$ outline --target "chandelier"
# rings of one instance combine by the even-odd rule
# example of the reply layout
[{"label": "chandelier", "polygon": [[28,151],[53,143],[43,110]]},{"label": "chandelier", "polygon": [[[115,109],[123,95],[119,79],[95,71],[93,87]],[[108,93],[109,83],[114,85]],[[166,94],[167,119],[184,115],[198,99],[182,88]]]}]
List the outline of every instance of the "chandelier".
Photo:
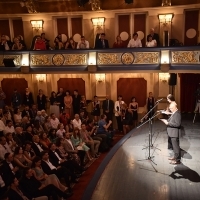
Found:
[{"label": "chandelier", "polygon": [[30,13],[38,13],[38,8],[36,0],[24,0],[20,2],[21,7],[26,7],[29,14]]},{"label": "chandelier", "polygon": [[171,6],[171,0],[162,0],[162,6]]},{"label": "chandelier", "polygon": [[89,3],[90,5],[91,3],[91,7],[92,11],[96,11],[101,10],[100,5],[101,1],[99,0],[90,0]]}]

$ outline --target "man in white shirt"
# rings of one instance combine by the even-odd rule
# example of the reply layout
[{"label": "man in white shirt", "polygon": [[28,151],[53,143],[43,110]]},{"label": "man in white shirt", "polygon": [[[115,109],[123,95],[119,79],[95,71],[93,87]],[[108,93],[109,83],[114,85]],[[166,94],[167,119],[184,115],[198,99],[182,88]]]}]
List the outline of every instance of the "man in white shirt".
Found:
[{"label": "man in white shirt", "polygon": [[4,158],[4,157],[6,153],[12,153],[12,151],[6,141],[6,139],[3,135],[1,138],[0,136],[0,161],[5,159]]},{"label": "man in white shirt", "polygon": [[81,41],[79,41],[77,45],[77,49],[89,49],[89,43],[86,39],[85,41],[85,37],[83,36],[81,36]]},{"label": "man in white shirt", "polygon": [[75,114],[75,119],[71,122],[73,122],[74,129],[75,128],[77,127],[80,131],[81,129],[81,121],[79,115],[80,114]]},{"label": "man in white shirt", "polygon": [[56,119],[56,115],[53,113],[52,112],[50,121],[52,128],[57,129],[59,123],[60,125],[60,123],[57,117]]},{"label": "man in white shirt", "polygon": [[142,45],[141,41],[138,37],[138,35],[139,34],[135,33],[134,32],[133,37],[129,42],[127,47],[129,48],[142,47]]},{"label": "man in white shirt", "polygon": [[6,126],[4,130],[4,134],[9,133],[14,133],[15,132],[14,127],[11,120],[7,120],[6,122]]}]

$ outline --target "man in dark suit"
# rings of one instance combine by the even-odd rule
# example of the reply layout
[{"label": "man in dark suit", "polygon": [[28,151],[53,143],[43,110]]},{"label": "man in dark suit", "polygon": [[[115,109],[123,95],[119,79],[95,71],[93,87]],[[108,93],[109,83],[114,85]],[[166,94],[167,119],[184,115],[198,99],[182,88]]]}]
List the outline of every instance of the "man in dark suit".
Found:
[{"label": "man in dark suit", "polygon": [[111,101],[108,94],[106,97],[106,100],[104,100],[102,105],[103,111],[103,112],[107,117],[107,123],[110,119],[111,120],[113,121],[112,117],[113,118],[114,103],[112,100]]},{"label": "man in dark suit", "polygon": [[82,95],[78,94],[78,90],[74,90],[74,93],[72,97],[73,99],[73,104],[72,102],[73,106],[73,110],[74,114],[79,114],[80,112],[80,106],[81,96]]},{"label": "man in dark suit", "polygon": [[2,172],[2,177],[4,181],[6,186],[9,186],[11,183],[13,175],[14,176],[20,177],[19,168],[16,166],[15,165],[13,161],[13,157],[12,153],[6,153],[5,155],[5,159],[2,164],[1,168]]},{"label": "man in dark suit", "polygon": [[39,136],[38,135],[34,135],[32,139],[33,140],[32,147],[33,150],[36,155],[36,156],[40,156],[40,153],[44,150],[40,144],[39,143]]},{"label": "man in dark suit", "polygon": [[174,157],[170,158],[168,158],[171,162],[169,163],[174,165],[179,164],[180,164],[181,154],[180,155],[179,137],[181,129],[181,115],[177,108],[177,104],[175,102],[171,102],[169,108],[172,113],[171,117],[167,120],[165,119],[161,119],[167,126],[167,131],[168,135],[171,139],[172,144],[174,153]]},{"label": "man in dark suit", "polygon": [[150,31],[150,33],[147,37],[147,42],[150,35],[151,37],[152,35],[152,40],[156,40],[158,48],[160,45],[159,35],[158,34],[154,32],[154,28],[151,28]]},{"label": "man in dark suit", "polygon": [[95,44],[95,49],[108,49],[109,48],[109,44],[107,39],[105,39],[105,33],[101,33],[100,37],[101,38],[97,40]]}]

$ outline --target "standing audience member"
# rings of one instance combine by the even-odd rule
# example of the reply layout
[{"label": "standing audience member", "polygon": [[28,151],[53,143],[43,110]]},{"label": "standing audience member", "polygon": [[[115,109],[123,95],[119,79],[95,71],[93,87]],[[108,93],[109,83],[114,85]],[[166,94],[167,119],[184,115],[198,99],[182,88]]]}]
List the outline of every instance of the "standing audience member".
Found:
[{"label": "standing audience member", "polygon": [[60,114],[64,109],[64,100],[65,94],[63,88],[59,88],[59,92],[57,93],[57,97],[59,104],[60,110]]},{"label": "standing audience member", "polygon": [[95,49],[108,49],[109,48],[109,44],[107,39],[105,39],[105,33],[101,33],[100,35],[100,39],[97,40],[95,45]]},{"label": "standing audience member", "polygon": [[72,97],[73,99],[73,113],[75,114],[79,114],[80,112],[80,107],[81,97],[79,93],[78,94],[78,90],[74,90],[74,93]]},{"label": "standing audience member", "polygon": [[47,98],[43,93],[43,92],[40,88],[39,90],[39,94],[37,96],[37,107],[39,111],[44,110],[46,110],[46,106]]},{"label": "standing audience member", "polygon": [[87,114],[87,103],[86,99],[84,95],[81,96],[80,105],[80,110],[83,110],[85,114],[86,112]]},{"label": "standing audience member", "polygon": [[104,100],[102,104],[103,114],[105,114],[107,117],[108,122],[109,120],[113,120],[114,103],[110,98],[109,95],[106,95],[106,100]]},{"label": "standing audience member", "polygon": [[99,101],[97,96],[94,96],[94,101],[93,99],[92,105],[93,109],[92,114],[94,117],[94,121],[97,122],[98,122],[100,115],[100,101]]},{"label": "standing audience member", "polygon": [[151,113],[148,114],[147,118],[148,116],[148,119],[152,117],[153,117],[154,113],[154,109],[150,112],[150,110],[154,107],[155,103],[155,98],[153,97],[153,93],[151,92],[149,92],[149,97],[147,99],[146,104],[147,110],[147,114],[149,112]]},{"label": "standing audience member", "polygon": [[14,89],[13,96],[12,94],[11,101],[12,105],[14,109],[17,108],[19,108],[21,105],[21,97],[20,93],[18,93],[17,89]]},{"label": "standing audience member", "polygon": [[58,119],[60,115],[60,111],[59,107],[60,103],[59,104],[58,98],[55,92],[53,91],[51,92],[50,103],[50,113],[55,113],[55,114]]},{"label": "standing audience member", "polygon": [[25,91],[23,102],[23,104],[29,106],[30,109],[34,103],[32,92],[29,91],[29,88],[26,88]]},{"label": "standing audience member", "polygon": [[118,131],[121,132],[123,131],[123,126],[122,122],[121,113],[122,104],[124,104],[124,100],[123,102],[122,97],[120,94],[118,97],[118,99],[115,103],[114,110],[115,108],[115,116],[117,121]]},{"label": "standing audience member", "polygon": [[138,106],[139,108],[137,101],[136,103],[136,98],[134,97],[131,98],[131,103],[129,104],[129,108],[132,112],[132,118],[134,127],[138,126],[137,125],[138,119]]},{"label": "standing audience member", "polygon": [[68,115],[69,113],[70,118],[72,115],[72,107],[73,99],[71,95],[70,96],[70,92],[68,89],[66,92],[66,96],[64,97],[65,111]]}]

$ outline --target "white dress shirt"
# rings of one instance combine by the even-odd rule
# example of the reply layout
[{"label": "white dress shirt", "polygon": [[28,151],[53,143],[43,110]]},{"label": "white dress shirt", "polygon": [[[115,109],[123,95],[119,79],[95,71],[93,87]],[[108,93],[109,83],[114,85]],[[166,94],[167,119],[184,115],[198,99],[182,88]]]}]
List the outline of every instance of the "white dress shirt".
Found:
[{"label": "white dress shirt", "polygon": [[77,49],[89,49],[89,43],[86,39],[84,43],[81,41],[79,41],[77,45]]},{"label": "white dress shirt", "polygon": [[48,160],[49,161],[47,161],[44,160],[44,163],[45,161],[52,171],[53,170],[57,168]]},{"label": "white dress shirt", "polygon": [[2,178],[0,174],[0,187],[4,187],[5,185],[5,183]]},{"label": "white dress shirt", "polygon": [[[121,105],[120,106],[119,101],[116,101],[115,104],[115,108],[114,106],[115,110],[115,116],[119,116],[119,113],[121,113]],[[121,104],[125,104],[124,103],[124,101],[121,101]]]},{"label": "white dress shirt", "polygon": [[50,119],[50,121],[52,128],[57,129],[59,123],[60,123],[58,119],[59,118],[54,118],[56,119]]},{"label": "white dress shirt", "polygon": [[56,151],[53,151],[54,155],[55,154],[59,161],[59,165],[61,160],[62,160],[59,155],[58,155]]},{"label": "white dress shirt", "polygon": [[38,148],[41,153],[43,150],[40,145],[40,144],[34,142],[37,147]]},{"label": "white dress shirt", "polygon": [[75,118],[73,121],[73,125],[75,129],[77,127],[80,131],[81,129],[81,120],[79,118],[78,122]]},{"label": "white dress shirt", "polygon": [[132,39],[130,40],[127,47],[129,48],[136,47],[142,47],[142,44],[140,39],[138,37],[136,40]]},{"label": "white dress shirt", "polygon": [[4,160],[4,155],[7,153],[12,153],[12,151],[7,143],[4,145],[0,144],[0,160]]},{"label": "white dress shirt", "polygon": [[15,131],[13,126],[10,127],[6,126],[4,130],[4,134],[9,133],[14,133]]},{"label": "white dress shirt", "polygon": [[146,42],[146,46],[149,47],[155,47],[157,43],[156,40],[151,40],[153,41]]}]

